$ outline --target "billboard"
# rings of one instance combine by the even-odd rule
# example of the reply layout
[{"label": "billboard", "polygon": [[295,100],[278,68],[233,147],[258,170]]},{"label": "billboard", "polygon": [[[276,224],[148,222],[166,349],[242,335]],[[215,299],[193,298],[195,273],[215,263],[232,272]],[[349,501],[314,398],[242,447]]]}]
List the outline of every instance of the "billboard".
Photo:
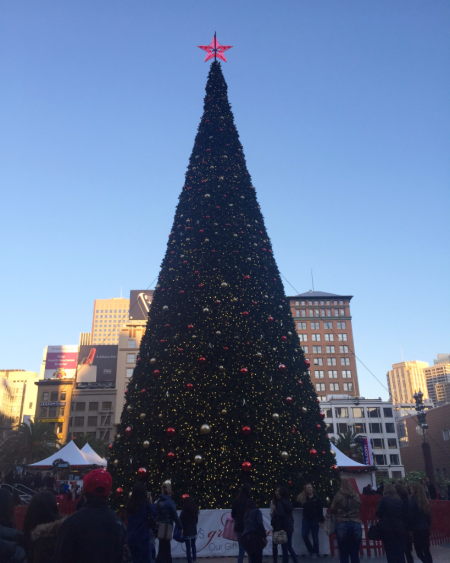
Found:
[{"label": "billboard", "polygon": [[56,378],[61,379],[70,378],[74,378],[76,373],[78,353],[78,345],[61,345],[59,346],[48,346],[45,360],[44,379]]},{"label": "billboard", "polygon": [[154,290],[130,290],[130,303],[129,320],[147,320],[150,307],[151,303],[153,299]]},{"label": "billboard", "polygon": [[118,345],[98,345],[94,346],[88,345],[79,346],[77,380],[78,383],[111,382],[115,382],[116,378],[118,350]]}]

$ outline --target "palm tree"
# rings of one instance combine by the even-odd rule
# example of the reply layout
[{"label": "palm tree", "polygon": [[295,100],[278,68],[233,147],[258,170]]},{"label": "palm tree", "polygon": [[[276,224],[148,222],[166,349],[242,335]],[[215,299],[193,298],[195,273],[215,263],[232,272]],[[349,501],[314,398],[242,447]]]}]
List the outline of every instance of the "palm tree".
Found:
[{"label": "palm tree", "polygon": [[24,464],[28,465],[46,458],[58,449],[59,440],[52,426],[47,423],[30,421],[29,424],[22,423],[12,430],[5,433],[4,438],[0,445],[0,464],[3,470],[6,470],[17,465]]},{"label": "palm tree", "polygon": [[76,436],[73,440],[76,446],[80,449],[85,446],[87,442],[92,448],[99,456],[103,458],[109,453],[108,444],[102,440],[88,433],[87,433]]},{"label": "palm tree", "polygon": [[358,434],[353,434],[351,429],[346,432],[342,434],[338,434],[338,438],[331,437],[331,442],[343,453],[348,457],[355,460],[355,461],[362,462],[363,458],[362,446],[361,443],[356,440]]}]

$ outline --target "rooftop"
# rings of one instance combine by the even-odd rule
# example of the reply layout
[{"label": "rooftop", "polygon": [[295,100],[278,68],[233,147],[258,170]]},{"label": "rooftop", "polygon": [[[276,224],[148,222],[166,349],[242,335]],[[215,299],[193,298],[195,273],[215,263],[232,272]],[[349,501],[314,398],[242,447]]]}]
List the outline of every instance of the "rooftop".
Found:
[{"label": "rooftop", "polygon": [[336,299],[338,298],[343,299],[343,298],[351,300],[353,296],[345,295],[334,294],[325,292],[317,291],[310,290],[310,291],[293,296],[288,296],[289,299],[304,298],[330,298]]}]

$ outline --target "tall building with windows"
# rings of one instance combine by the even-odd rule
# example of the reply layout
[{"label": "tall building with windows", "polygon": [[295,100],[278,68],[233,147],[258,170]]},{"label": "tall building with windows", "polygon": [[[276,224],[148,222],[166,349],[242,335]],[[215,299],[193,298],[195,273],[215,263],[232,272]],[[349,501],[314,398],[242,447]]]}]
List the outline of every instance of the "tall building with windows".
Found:
[{"label": "tall building with windows", "polygon": [[450,402],[450,362],[442,362],[436,363],[432,366],[426,367],[423,370],[426,382],[429,398],[433,401],[433,405],[436,407]]},{"label": "tall building with windows", "polygon": [[291,309],[300,343],[305,353],[305,357],[310,361],[310,376],[320,400],[325,401],[327,395],[343,393],[347,395],[359,396],[359,389],[352,329],[352,319],[350,311],[350,303],[352,296],[346,296],[318,291],[310,291],[299,295],[289,297]]},{"label": "tall building with windows", "polygon": [[37,390],[34,384],[41,378],[36,372],[32,372],[20,369],[14,369],[12,370],[0,370],[0,413],[1,417],[0,426],[4,425],[6,426],[15,425],[33,420],[36,408]]},{"label": "tall building with windows", "polygon": [[119,333],[121,325],[129,320],[129,315],[130,299],[121,298],[101,299],[95,300],[92,323],[91,339],[90,344],[118,344],[119,340]]},{"label": "tall building with windows", "polygon": [[424,369],[429,367],[428,363],[415,360],[416,361],[406,361],[398,363],[392,365],[392,369],[388,372],[387,377],[390,399],[394,405],[401,403],[414,403],[414,394],[419,391],[423,391],[424,399],[429,398],[428,391]]}]

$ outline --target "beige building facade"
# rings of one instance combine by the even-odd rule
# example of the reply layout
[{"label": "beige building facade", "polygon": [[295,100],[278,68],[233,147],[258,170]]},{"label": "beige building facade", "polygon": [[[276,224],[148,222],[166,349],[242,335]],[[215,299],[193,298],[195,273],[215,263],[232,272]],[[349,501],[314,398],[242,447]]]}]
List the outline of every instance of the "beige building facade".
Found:
[{"label": "beige building facade", "polygon": [[423,370],[426,381],[429,396],[435,407],[440,406],[449,402],[450,402],[450,398],[448,392],[450,392],[450,362],[443,362],[441,363],[437,363],[432,366],[427,367]]},{"label": "beige building facade", "polygon": [[33,421],[35,413],[37,396],[37,389],[35,384],[40,378],[39,373],[17,369],[13,370],[0,370],[0,413],[5,421],[9,421],[13,426],[24,422]]},{"label": "beige building facade", "polygon": [[42,379],[36,383],[37,393],[35,420],[41,422],[50,424],[62,444],[66,441],[68,435],[72,395],[75,381],[73,378],[60,379],[56,378]]},{"label": "beige building facade", "polygon": [[129,313],[130,299],[121,298],[101,299],[94,300],[94,307],[92,323],[91,338],[90,343],[95,345],[106,344],[118,344],[119,340],[119,334],[121,326],[129,320]]},{"label": "beige building facade", "polygon": [[401,403],[414,403],[414,394],[419,391],[422,391],[424,400],[429,397],[424,369],[429,367],[428,363],[415,360],[416,361],[406,361],[393,364],[392,369],[387,374],[387,378],[390,396],[390,399],[394,405]]}]

